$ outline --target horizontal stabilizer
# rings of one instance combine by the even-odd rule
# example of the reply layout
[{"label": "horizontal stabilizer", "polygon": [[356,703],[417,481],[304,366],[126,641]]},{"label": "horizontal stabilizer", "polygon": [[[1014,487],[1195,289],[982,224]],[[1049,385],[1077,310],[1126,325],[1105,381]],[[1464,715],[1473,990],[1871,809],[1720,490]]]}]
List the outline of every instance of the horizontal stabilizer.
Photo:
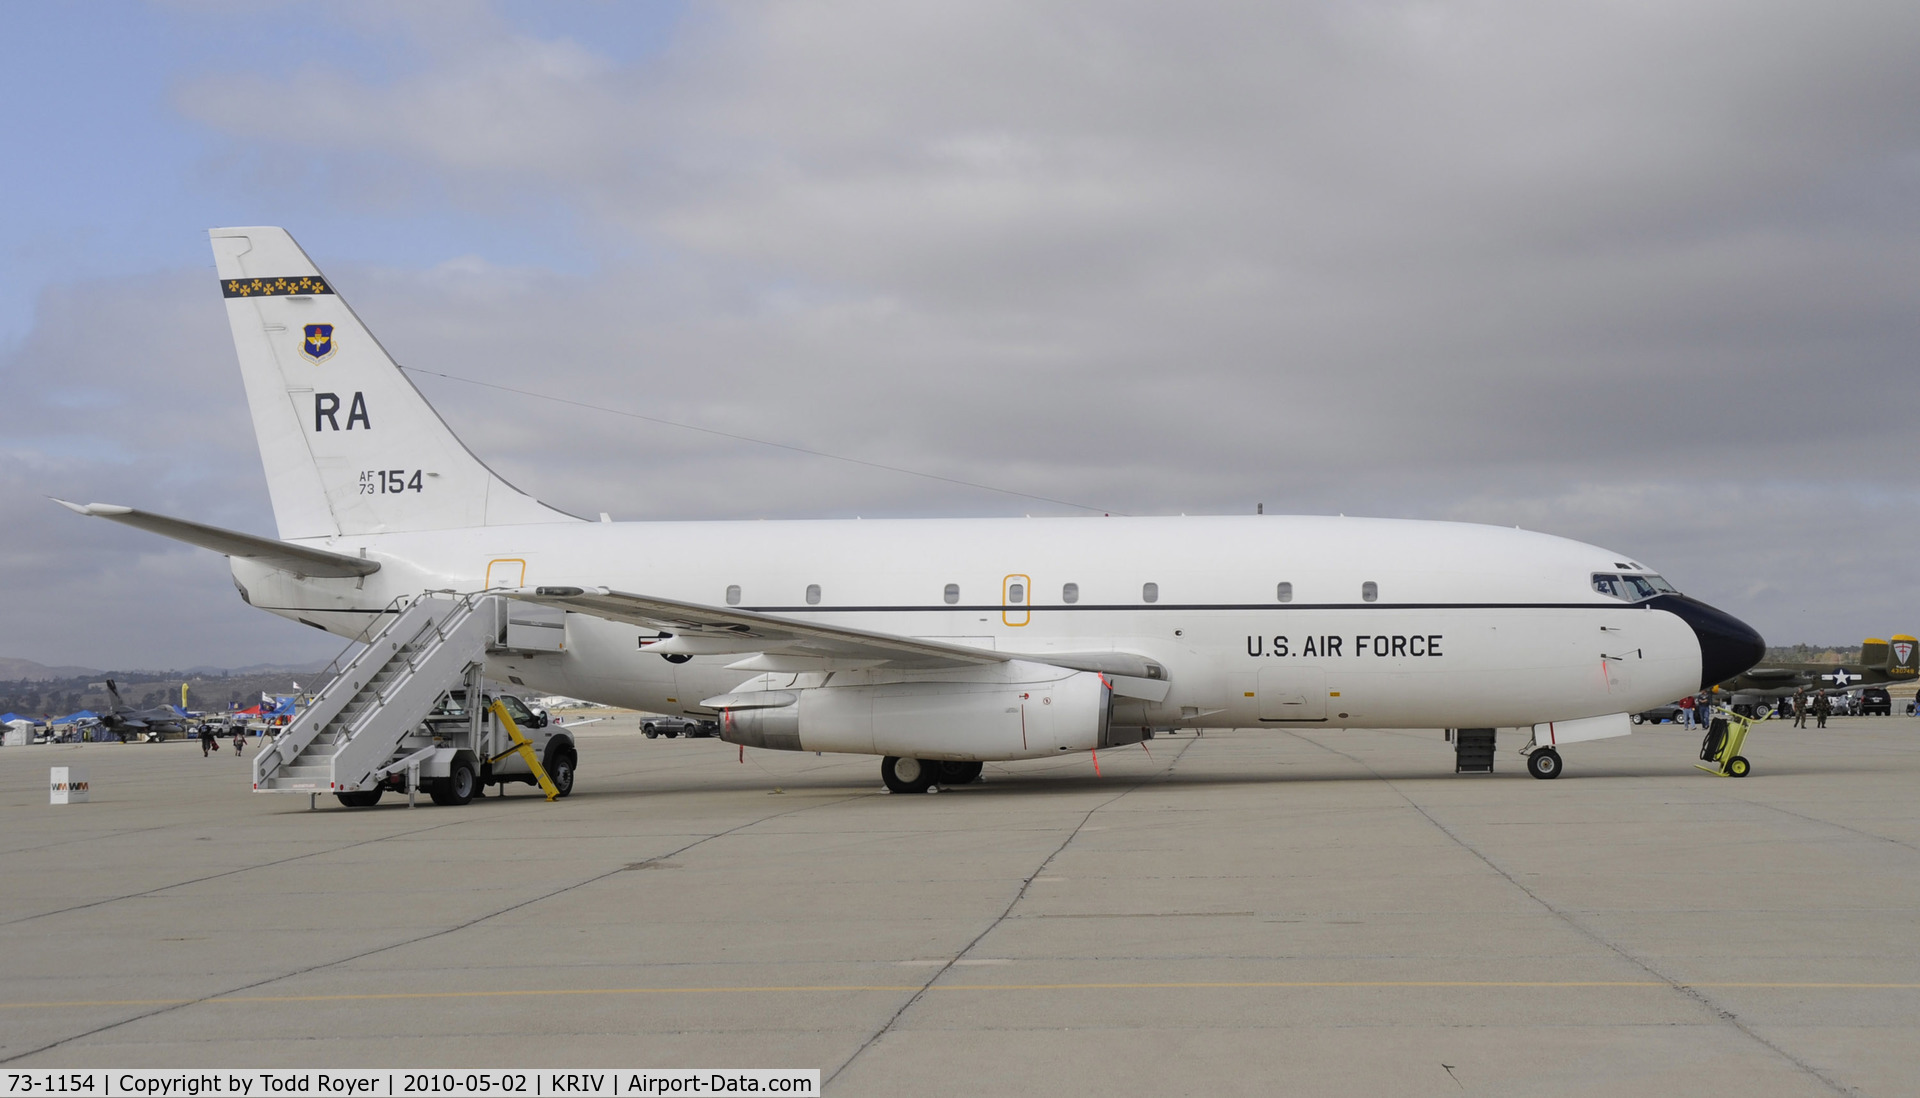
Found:
[{"label": "horizontal stabilizer", "polygon": [[378,562],[169,517],[122,506],[96,503],[81,504],[55,499],[57,503],[77,513],[105,519],[234,557],[244,558],[303,577],[339,578],[366,576],[381,569]]}]

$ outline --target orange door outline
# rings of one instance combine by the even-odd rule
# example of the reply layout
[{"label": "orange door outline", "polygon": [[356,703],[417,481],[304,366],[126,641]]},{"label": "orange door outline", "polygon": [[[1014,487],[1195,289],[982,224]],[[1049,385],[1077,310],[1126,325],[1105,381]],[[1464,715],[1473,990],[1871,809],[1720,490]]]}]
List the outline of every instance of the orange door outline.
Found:
[{"label": "orange door outline", "polygon": [[1028,626],[1031,616],[1032,584],[1029,576],[1021,574],[1011,574],[1004,577],[1002,586],[1003,606],[1003,624],[1012,627]]},{"label": "orange door outline", "polygon": [[486,569],[484,585],[486,589],[501,587],[517,587],[524,586],[526,561],[520,558],[500,558],[489,561]]}]

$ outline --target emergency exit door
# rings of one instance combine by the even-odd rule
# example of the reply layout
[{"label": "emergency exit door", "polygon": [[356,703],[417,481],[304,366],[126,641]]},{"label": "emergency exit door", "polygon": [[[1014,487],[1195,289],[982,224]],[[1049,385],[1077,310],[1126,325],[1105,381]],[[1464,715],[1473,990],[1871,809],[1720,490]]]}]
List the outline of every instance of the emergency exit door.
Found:
[{"label": "emergency exit door", "polygon": [[1003,578],[1003,624],[1014,627],[1025,626],[1030,623],[1031,581],[1029,576],[1022,574],[1011,574]]}]

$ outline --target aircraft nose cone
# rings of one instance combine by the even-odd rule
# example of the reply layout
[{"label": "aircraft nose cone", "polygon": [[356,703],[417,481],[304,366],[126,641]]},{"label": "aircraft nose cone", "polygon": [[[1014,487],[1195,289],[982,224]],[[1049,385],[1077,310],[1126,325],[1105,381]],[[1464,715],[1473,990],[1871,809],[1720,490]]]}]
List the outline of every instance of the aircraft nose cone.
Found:
[{"label": "aircraft nose cone", "polygon": [[1729,614],[1684,595],[1664,595],[1654,600],[1655,607],[1671,612],[1685,620],[1696,636],[1701,651],[1702,679],[1700,688],[1704,690],[1747,670],[1759,662],[1765,655],[1765,640],[1750,626]]}]

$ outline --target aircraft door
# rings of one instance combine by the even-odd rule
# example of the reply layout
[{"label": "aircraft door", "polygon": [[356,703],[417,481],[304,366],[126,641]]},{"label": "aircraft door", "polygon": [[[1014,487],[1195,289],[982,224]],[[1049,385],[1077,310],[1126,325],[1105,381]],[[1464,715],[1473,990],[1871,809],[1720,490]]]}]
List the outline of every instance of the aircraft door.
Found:
[{"label": "aircraft door", "polygon": [[1315,666],[1288,665],[1260,668],[1256,690],[1259,719],[1263,722],[1312,722],[1325,720],[1327,697],[1323,670]]},{"label": "aircraft door", "polygon": [[1012,627],[1026,626],[1030,623],[1031,581],[1029,576],[1022,574],[1010,574],[1003,578],[1003,624]]},{"label": "aircraft door", "polygon": [[524,586],[525,578],[526,560],[518,558],[491,559],[487,566],[484,587],[488,589],[503,587],[517,587]]}]

